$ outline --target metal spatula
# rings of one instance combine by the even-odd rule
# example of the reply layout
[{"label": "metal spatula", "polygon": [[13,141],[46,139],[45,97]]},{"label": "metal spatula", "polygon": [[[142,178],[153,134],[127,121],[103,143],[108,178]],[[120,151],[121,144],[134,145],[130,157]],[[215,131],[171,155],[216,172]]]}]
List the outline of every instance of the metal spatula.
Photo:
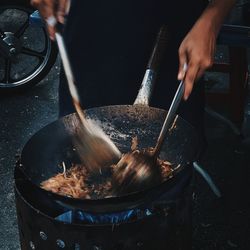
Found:
[{"label": "metal spatula", "polygon": [[[157,163],[157,157],[158,157],[167,133],[171,127],[176,116],[176,112],[183,97],[184,91],[184,81],[181,81],[176,92],[164,122],[161,130],[155,148],[145,149],[140,151],[136,150],[123,156],[116,166],[113,177],[113,190],[119,194],[125,194],[133,191],[133,192],[153,186],[159,183],[161,180],[160,166]],[[186,65],[184,70],[186,72]]]},{"label": "metal spatula", "polygon": [[89,119],[86,119],[84,112],[81,106],[80,100],[76,86],[70,62],[68,56],[63,37],[58,31],[55,35],[58,46],[59,51],[64,69],[73,103],[80,120],[80,128],[77,128],[78,134],[76,139],[75,137],[77,143],[76,147],[80,157],[86,167],[92,172],[97,172],[102,168],[108,166],[108,167],[117,162],[121,157],[121,153],[115,145],[111,140],[95,122]]}]

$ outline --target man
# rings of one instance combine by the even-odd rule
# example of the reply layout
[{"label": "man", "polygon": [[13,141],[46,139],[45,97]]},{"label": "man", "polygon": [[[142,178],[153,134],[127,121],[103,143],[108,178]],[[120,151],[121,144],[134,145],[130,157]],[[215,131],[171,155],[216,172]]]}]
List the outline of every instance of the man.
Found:
[{"label": "man", "polygon": [[[213,0],[208,3],[204,0],[177,0],[173,1],[161,0],[116,0],[98,1],[72,0],[70,11],[67,20],[65,30],[65,39],[75,75],[83,106],[87,108],[95,106],[118,104],[132,104],[137,94],[156,35],[162,24],[168,25],[170,39],[165,57],[160,70],[159,77],[152,99],[151,105],[164,109],[168,109],[178,83],[184,76],[183,66],[186,62],[188,66],[185,78],[185,88],[184,101],[178,113],[195,127],[200,137],[201,147],[204,146],[203,116],[204,108],[204,87],[201,82],[197,81],[203,74],[206,69],[212,65],[217,35],[224,19],[234,4],[235,0]],[[47,23],[50,36],[54,40],[55,25],[56,21],[63,23],[70,0],[31,0],[32,4],[37,7]],[[60,109],[61,116],[74,111],[63,74],[62,75],[59,93]]]}]

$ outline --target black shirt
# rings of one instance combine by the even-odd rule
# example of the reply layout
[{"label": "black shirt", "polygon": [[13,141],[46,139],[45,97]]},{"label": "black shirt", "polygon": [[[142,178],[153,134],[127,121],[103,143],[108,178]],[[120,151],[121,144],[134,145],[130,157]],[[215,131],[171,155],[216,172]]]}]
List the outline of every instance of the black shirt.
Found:
[{"label": "black shirt", "polygon": [[[82,103],[85,108],[107,105],[118,104],[132,104],[138,92],[153,45],[158,32],[162,24],[168,24],[170,39],[164,62],[163,61],[161,69],[151,105],[167,109],[171,100],[175,91],[177,83],[176,79],[178,67],[178,48],[182,40],[202,12],[206,5],[206,0],[179,0],[175,1],[159,0],[117,0],[95,1],[73,0],[65,31],[65,37]],[[74,112],[68,92],[64,77],[62,77],[60,89],[60,100],[61,114]]]}]

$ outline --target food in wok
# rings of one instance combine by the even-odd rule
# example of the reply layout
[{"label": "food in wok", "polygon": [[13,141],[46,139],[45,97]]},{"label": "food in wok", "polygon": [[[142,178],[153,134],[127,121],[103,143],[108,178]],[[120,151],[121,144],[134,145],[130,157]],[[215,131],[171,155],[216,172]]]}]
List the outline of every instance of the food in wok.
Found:
[{"label": "food in wok", "polygon": [[[124,175],[128,174],[132,171],[137,171],[137,169],[132,169],[127,168],[123,176],[120,176],[121,171],[118,172],[119,176],[116,173],[116,168],[121,166],[121,162],[125,159],[131,154],[137,154],[140,152],[137,147],[138,145],[138,141],[136,137],[132,139],[131,152],[124,154],[121,159],[118,163],[111,166],[103,172],[101,171],[93,176],[84,165],[78,164],[73,164],[67,171],[64,163],[62,163],[63,171],[60,173],[41,183],[41,187],[46,190],[57,194],[74,198],[83,199],[95,199],[106,198],[111,197],[117,195],[117,193],[121,194],[122,190],[116,187],[119,187],[119,181],[123,181]],[[157,159],[157,167],[159,168],[160,174],[157,180],[160,183],[172,177],[173,172],[174,170],[171,164],[167,161]],[[128,190],[131,192],[139,190]],[[146,188],[144,185],[142,188]],[[114,183],[114,178],[115,180],[115,186]]]},{"label": "food in wok", "polygon": [[[41,187],[46,190],[57,194],[80,199],[97,199],[110,197],[117,194],[112,187],[112,174],[116,166],[115,164],[110,167],[111,173],[110,177],[103,177],[101,172],[99,173],[102,181],[93,182],[92,178],[89,174],[86,168],[82,165],[77,164],[73,164],[69,169],[62,172],[41,183]],[[172,177],[173,169],[170,163],[162,160],[158,160],[161,168],[162,181],[166,180]],[[97,179],[97,176],[93,177]]]}]

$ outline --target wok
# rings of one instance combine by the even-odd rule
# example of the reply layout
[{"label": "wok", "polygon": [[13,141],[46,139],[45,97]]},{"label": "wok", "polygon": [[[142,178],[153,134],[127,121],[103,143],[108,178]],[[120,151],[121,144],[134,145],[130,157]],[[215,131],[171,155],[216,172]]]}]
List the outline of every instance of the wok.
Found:
[{"label": "wok", "polygon": [[[178,117],[175,127],[167,136],[161,151],[160,158],[170,161],[174,167],[181,166],[174,174],[173,178],[163,182],[151,188],[126,194],[122,196],[99,199],[77,199],[60,195],[44,190],[40,188],[40,183],[63,171],[59,166],[64,161],[69,168],[72,162],[79,162],[79,157],[74,149],[73,140],[77,133],[77,129],[72,128],[70,124],[77,119],[77,115],[73,113],[58,120],[48,125],[36,133],[26,144],[22,151],[19,167],[29,181],[37,187],[41,195],[47,198],[52,198],[57,202],[69,207],[77,208],[92,212],[111,212],[135,208],[153,200],[172,188],[185,176],[191,176],[190,165],[196,155],[197,147],[197,140],[195,130],[190,124],[180,117]],[[147,106],[156,77],[157,68],[164,49],[166,45],[165,32],[160,32],[152,55],[140,90],[135,105],[118,105],[93,108],[86,110],[86,116],[98,122],[105,132],[113,141],[122,153],[130,151],[131,141],[134,136],[137,136],[139,140],[139,148],[145,148],[154,146],[166,115],[166,110],[156,108]]]}]

